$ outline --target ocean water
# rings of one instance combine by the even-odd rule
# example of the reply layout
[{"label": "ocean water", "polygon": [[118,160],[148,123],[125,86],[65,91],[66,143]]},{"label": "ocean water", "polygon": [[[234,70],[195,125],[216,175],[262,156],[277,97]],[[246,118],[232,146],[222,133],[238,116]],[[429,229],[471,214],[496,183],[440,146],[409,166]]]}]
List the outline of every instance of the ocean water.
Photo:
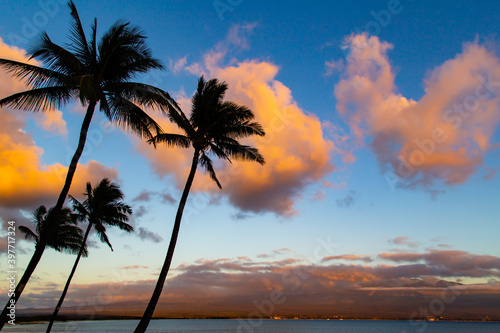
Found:
[{"label": "ocean water", "polygon": [[[232,332],[241,333],[317,333],[324,332],[347,333],[457,333],[463,332],[496,333],[500,332],[500,322],[457,322],[393,321],[335,320],[236,320],[214,319],[203,320],[152,320],[146,332],[183,332],[200,333],[209,332],[228,333]],[[116,320],[114,321],[87,321],[56,323],[53,327],[52,332],[60,332],[69,333],[73,332],[104,333],[120,333],[133,332],[139,320]],[[4,328],[3,332],[45,332],[47,324],[25,324],[13,326],[7,324]]]}]

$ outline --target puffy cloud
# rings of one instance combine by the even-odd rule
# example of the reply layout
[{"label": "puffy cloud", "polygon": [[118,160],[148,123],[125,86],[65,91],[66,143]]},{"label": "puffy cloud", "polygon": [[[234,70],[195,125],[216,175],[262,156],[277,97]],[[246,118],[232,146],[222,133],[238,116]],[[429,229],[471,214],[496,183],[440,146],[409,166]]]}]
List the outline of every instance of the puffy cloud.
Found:
[{"label": "puffy cloud", "polygon": [[[64,183],[67,168],[59,163],[47,166],[41,164],[40,157],[43,153],[43,149],[35,145],[30,135],[22,132],[19,127],[12,135],[4,132],[0,133],[0,205],[9,208],[24,208],[33,207],[40,204],[53,204],[57,197]],[[86,164],[78,166],[72,185],[71,193],[78,194],[84,190],[86,182],[96,183],[105,177],[112,179],[117,178],[117,171],[92,160]],[[0,115],[4,120],[8,118],[5,110],[0,110]],[[16,140],[16,137],[21,137],[21,140]]]},{"label": "puffy cloud", "polygon": [[[23,111],[10,111],[6,109],[0,109],[0,205],[4,208],[33,208],[41,204],[53,205],[64,183],[67,167],[59,163],[51,165],[43,165],[40,159],[44,151],[41,147],[37,146],[31,135],[23,130],[27,125],[21,117]],[[78,166],[72,186],[72,193],[78,194],[84,190],[86,182],[90,181],[94,183],[105,177],[113,179],[117,178],[117,170],[106,167],[95,161],[90,161],[86,164]],[[67,132],[65,124],[60,111],[52,110],[35,119],[44,129],[62,134]],[[0,71],[0,97],[8,96],[26,88],[19,81],[3,71]],[[4,44],[0,39],[0,57],[21,61],[27,61],[26,51]]]},{"label": "puffy cloud", "polygon": [[[231,203],[243,211],[258,212],[273,212],[280,215],[289,216],[295,213],[294,205],[300,198],[301,190],[308,185],[320,181],[335,169],[330,160],[330,155],[335,149],[334,143],[325,138],[321,122],[316,116],[301,109],[294,100],[290,89],[275,79],[279,67],[269,62],[253,60],[238,62],[233,60],[231,65],[221,65],[230,47],[236,45],[239,49],[247,46],[241,30],[250,31],[252,26],[232,30],[227,40],[205,55],[202,63],[188,66],[188,70],[197,74],[206,73],[210,77],[215,77],[228,83],[229,88],[225,99],[247,106],[254,111],[257,120],[265,128],[266,136],[262,138],[249,138],[246,143],[256,146],[267,160],[264,166],[249,162],[217,164],[216,171],[223,186],[222,193],[208,177],[198,175],[192,190],[227,195]],[[178,187],[183,188],[191,164],[192,151],[158,147],[156,151],[140,142],[136,148],[148,157],[155,172],[162,176],[174,174]],[[165,131],[179,132],[174,126],[166,121],[160,123]]]},{"label": "puffy cloud", "polygon": [[434,69],[425,81],[425,95],[418,101],[406,98],[398,93],[394,83],[395,77],[387,53],[393,46],[365,34],[348,36],[345,46],[350,52],[346,63],[341,73],[341,79],[334,89],[338,111],[347,121],[358,144],[364,144],[367,138],[371,138],[369,145],[376,155],[383,172],[389,167],[399,176],[399,185],[410,187],[422,187],[432,190],[441,183],[451,185],[463,183],[482,166],[485,155],[495,146],[491,141],[500,120],[500,59],[484,46],[474,43],[464,43],[463,52]]},{"label": "puffy cloud", "polygon": [[68,131],[66,125],[66,123],[62,117],[63,113],[57,109],[52,111],[43,113],[43,118],[41,121],[41,125],[44,130],[54,133],[57,133],[63,135],[67,135]]}]

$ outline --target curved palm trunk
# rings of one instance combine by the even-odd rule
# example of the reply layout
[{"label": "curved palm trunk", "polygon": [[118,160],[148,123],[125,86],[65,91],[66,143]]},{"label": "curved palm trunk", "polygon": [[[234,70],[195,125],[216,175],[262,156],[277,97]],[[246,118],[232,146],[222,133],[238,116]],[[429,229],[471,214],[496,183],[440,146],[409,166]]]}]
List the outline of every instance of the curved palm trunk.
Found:
[{"label": "curved palm trunk", "polygon": [[8,301],[2,312],[0,316],[0,331],[7,321],[11,319],[8,315],[13,307],[14,308],[26,285],[31,276],[40,260],[45,249],[45,244],[39,244],[35,247],[35,251],[21,279],[18,283],[16,287],[14,292]]},{"label": "curved palm trunk", "polygon": [[80,132],[79,143],[70,163],[64,185],[54,209],[55,212],[60,211],[68,194],[77,166],[79,160],[83,152],[89,127],[91,122],[94,111],[95,110],[96,102],[90,102],[88,106]]},{"label": "curved palm trunk", "polygon": [[152,296],[145,312],[134,332],[135,333],[144,333],[148,326],[160,297],[170,266],[173,256],[179,232],[182,216],[190,189],[192,185],[196,171],[198,163],[200,151],[199,150],[195,150],[191,168],[178,208],[172,233],[170,242],[165,260]]},{"label": "curved palm trunk", "polygon": [[90,222],[89,224],[83,239],[81,248],[80,249],[74,264],[63,291],[57,304],[51,317],[50,322],[46,331],[47,333],[51,331],[51,329],[64,300],[66,294],[69,288],[69,286],[74,275],[80,259],[83,253],[87,239],[91,229],[92,225]]}]

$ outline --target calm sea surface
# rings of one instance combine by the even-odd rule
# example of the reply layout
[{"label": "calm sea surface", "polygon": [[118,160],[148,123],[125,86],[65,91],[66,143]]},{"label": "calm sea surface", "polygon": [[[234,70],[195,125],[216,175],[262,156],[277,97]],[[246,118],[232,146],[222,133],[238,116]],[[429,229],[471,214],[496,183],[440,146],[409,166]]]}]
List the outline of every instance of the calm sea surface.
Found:
[{"label": "calm sea surface", "polygon": [[[500,332],[500,323],[468,322],[422,322],[416,321],[412,322],[396,321],[357,321],[346,320],[342,321],[332,320],[255,320],[251,321],[245,320],[152,320],[147,332],[216,332],[227,333],[232,332],[245,333],[249,332],[260,333],[317,333],[324,332],[347,333],[427,333],[446,333],[473,332],[496,333]],[[89,321],[56,323],[51,332],[81,332],[120,333],[133,332],[139,320],[122,320],[120,321]],[[9,325],[4,326],[4,332],[45,332],[47,324]]]}]

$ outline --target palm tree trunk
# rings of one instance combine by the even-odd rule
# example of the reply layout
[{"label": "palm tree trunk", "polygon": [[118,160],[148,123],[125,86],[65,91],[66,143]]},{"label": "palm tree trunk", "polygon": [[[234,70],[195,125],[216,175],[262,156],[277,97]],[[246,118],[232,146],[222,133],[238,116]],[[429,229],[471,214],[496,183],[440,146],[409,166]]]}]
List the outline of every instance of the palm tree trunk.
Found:
[{"label": "palm tree trunk", "polygon": [[76,271],[77,266],[85,248],[85,245],[92,226],[91,222],[89,224],[83,239],[82,244],[76,259],[71,272],[69,276],[63,291],[57,304],[51,317],[50,322],[46,331],[48,333],[50,332],[54,322],[56,318],[60,308],[61,307],[64,300],[66,294],[69,288],[72,278]]},{"label": "palm tree trunk", "polygon": [[45,249],[45,244],[36,244],[35,251],[21,279],[18,283],[16,287],[14,292],[8,301],[2,312],[0,316],[0,331],[5,324],[9,319],[8,315],[13,308],[15,312],[15,306],[25,287],[40,260]]},{"label": "palm tree trunk", "polygon": [[178,236],[183,212],[194,178],[198,164],[200,151],[199,150],[195,150],[191,168],[178,208],[172,233],[170,242],[165,260],[152,296],[145,312],[134,332],[135,333],[144,333],[148,326],[160,297],[170,266],[173,256]]},{"label": "palm tree trunk", "polygon": [[67,196],[76,170],[78,162],[83,152],[89,127],[91,122],[94,111],[95,110],[96,102],[93,101],[89,103],[80,132],[79,143],[70,163],[64,185],[57,202],[54,208],[54,211],[57,212],[61,210],[63,206],[65,200]]}]

